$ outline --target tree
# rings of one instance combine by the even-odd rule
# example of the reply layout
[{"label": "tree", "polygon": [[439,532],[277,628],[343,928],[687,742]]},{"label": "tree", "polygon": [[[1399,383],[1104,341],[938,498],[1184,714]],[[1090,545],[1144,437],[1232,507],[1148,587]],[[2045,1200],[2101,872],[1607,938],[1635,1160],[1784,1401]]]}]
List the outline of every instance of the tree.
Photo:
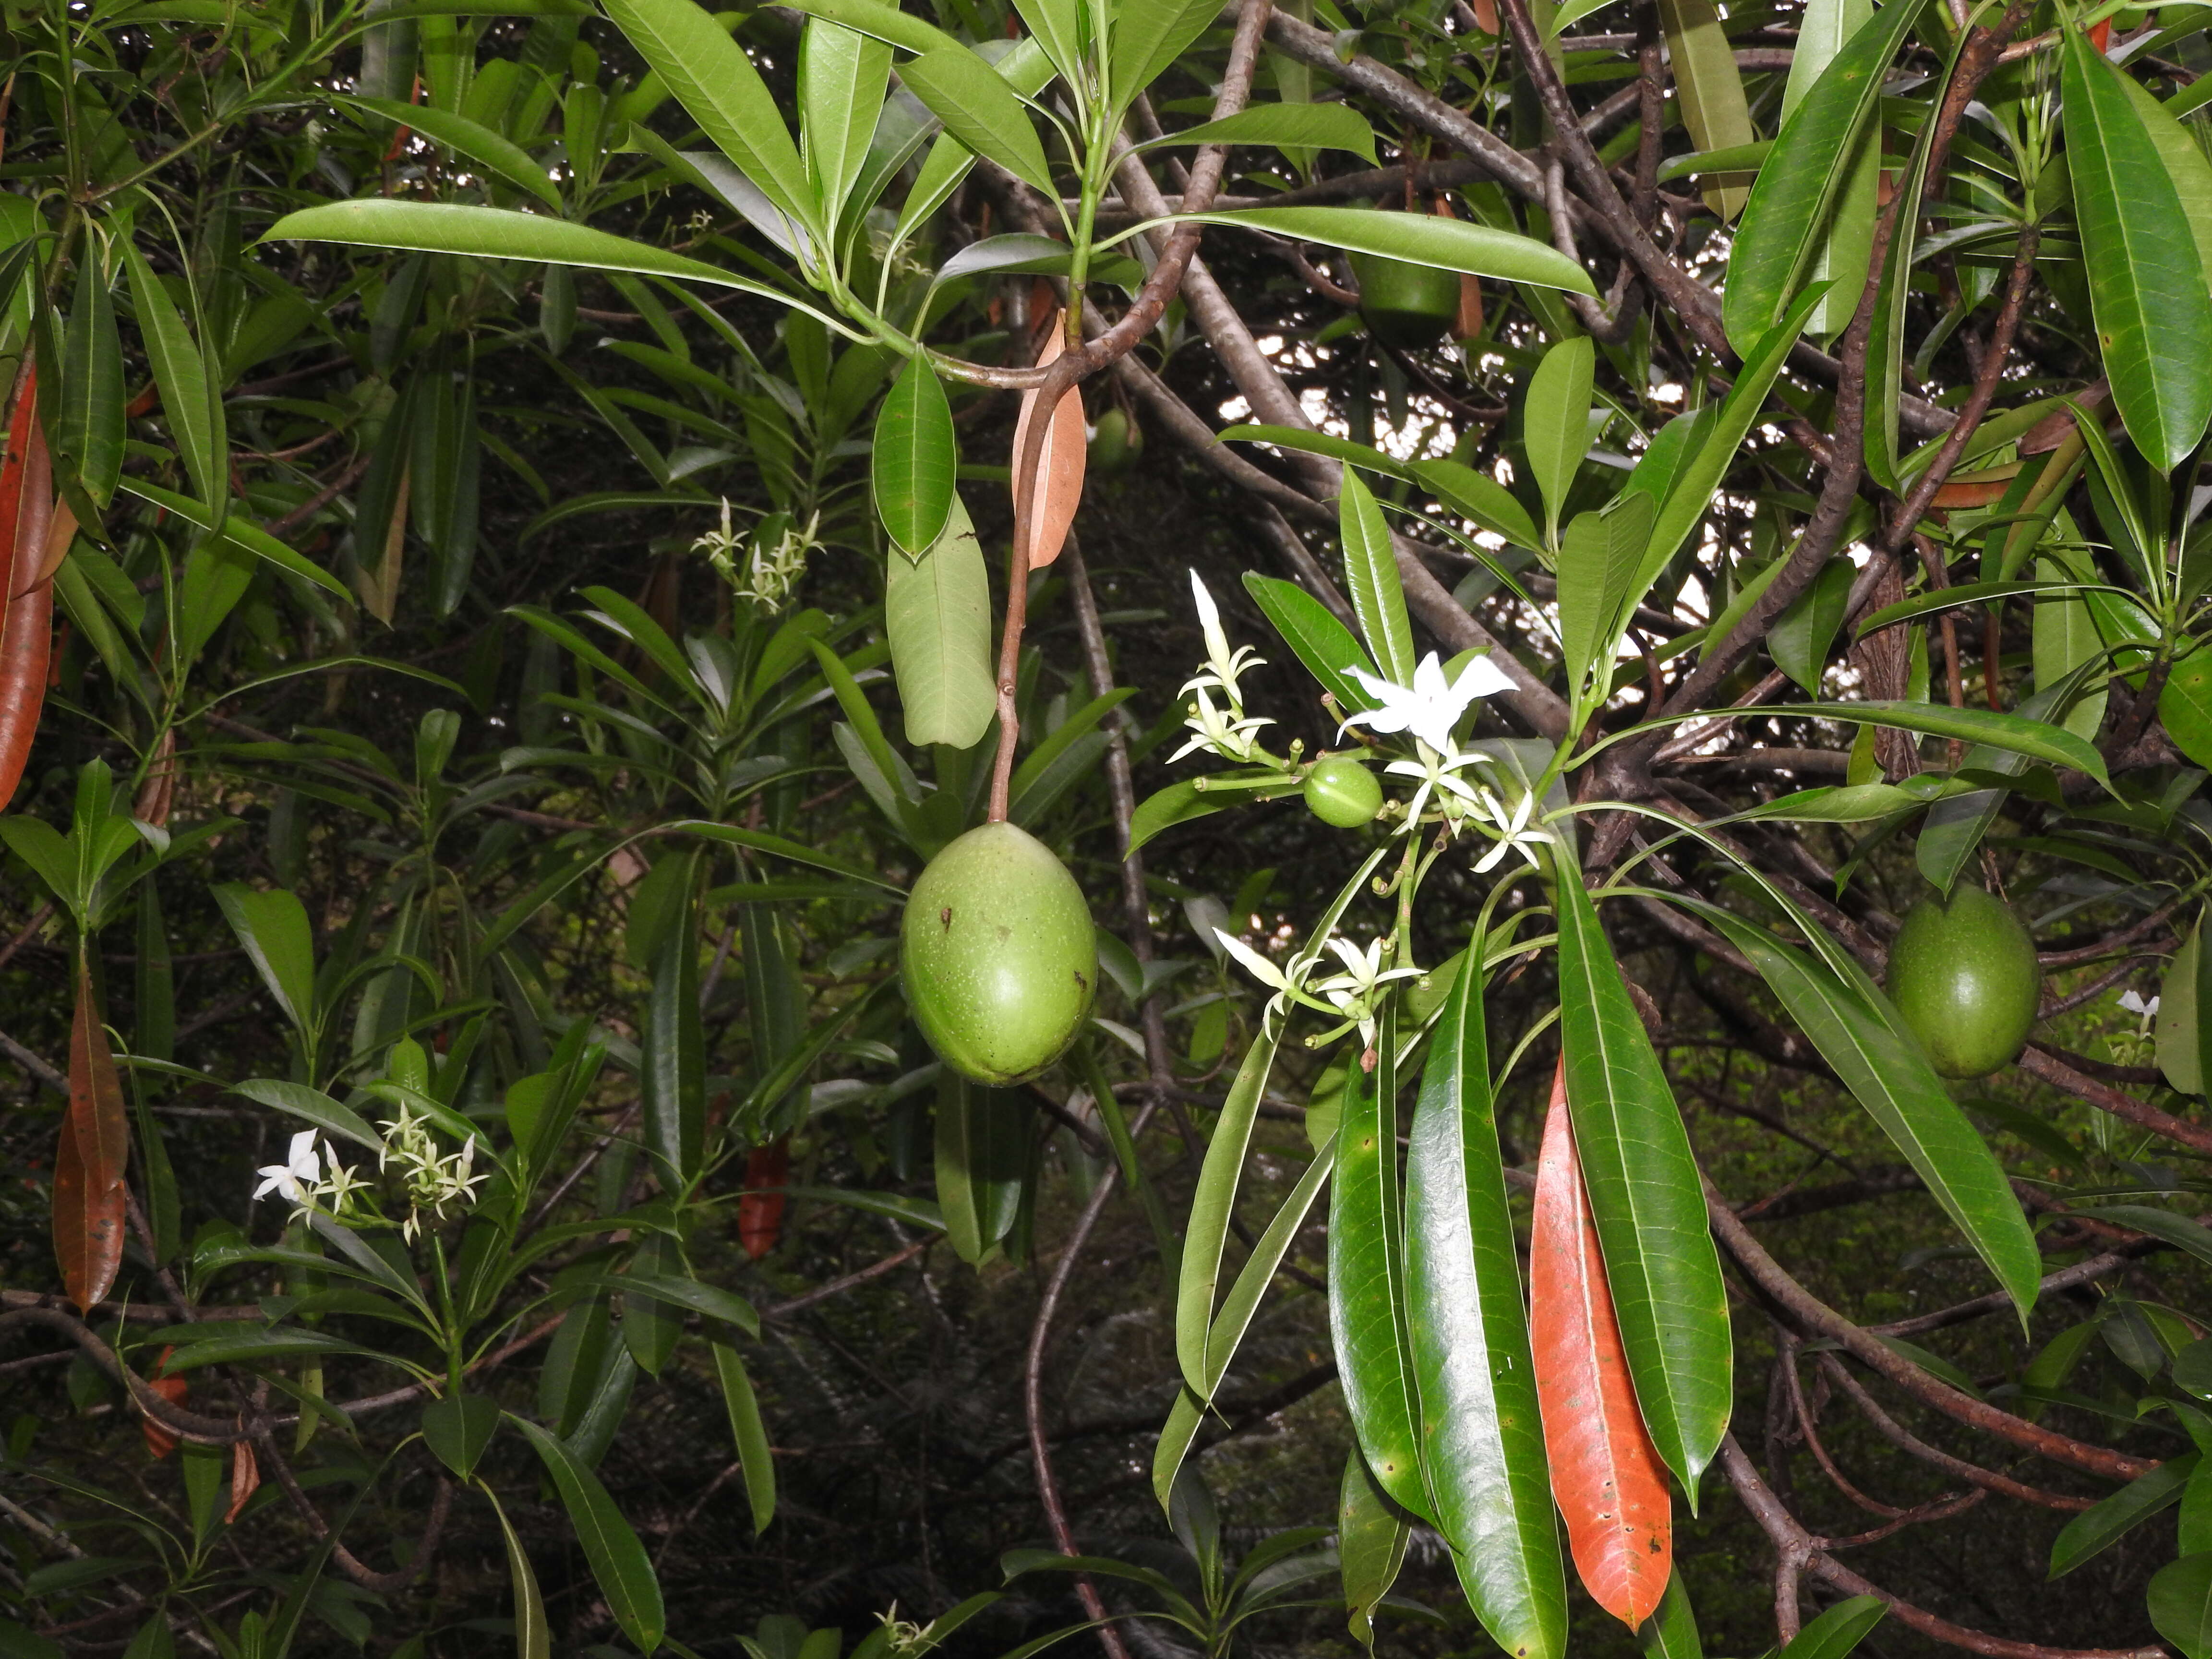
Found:
[{"label": "tree", "polygon": [[0,482],[0,836],[7,849],[9,1334],[9,1651],[554,1644],[828,1659],[1097,1640],[1110,1656],[1280,1639],[1582,1652],[1899,1644],[2018,1656],[2212,1651],[2203,1218],[2202,909],[2212,712],[2201,634],[2212,260],[2202,11],[1818,1],[1778,14],[1690,3],[946,5],[836,0],[712,15],[690,0],[244,7],[162,0],[106,10],[10,3],[0,349],[11,390]]}]

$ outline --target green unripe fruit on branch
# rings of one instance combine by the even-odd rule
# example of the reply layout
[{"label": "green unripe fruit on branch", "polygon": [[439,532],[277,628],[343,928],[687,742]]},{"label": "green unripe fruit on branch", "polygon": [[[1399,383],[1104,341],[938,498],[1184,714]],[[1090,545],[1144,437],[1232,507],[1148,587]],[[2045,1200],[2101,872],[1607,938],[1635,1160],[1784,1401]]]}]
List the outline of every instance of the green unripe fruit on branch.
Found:
[{"label": "green unripe fruit on branch", "polygon": [[1434,344],[1457,318],[1462,283],[1458,273],[1376,255],[1354,253],[1351,258],[1359,285],[1361,312],[1371,333],[1379,340],[1401,349],[1419,349]]},{"label": "green unripe fruit on branch", "polygon": [[1311,811],[1324,822],[1337,828],[1356,828],[1371,822],[1382,810],[1382,795],[1380,785],[1368,768],[1349,756],[1326,757],[1314,763],[1303,785],[1304,799]]},{"label": "green unripe fruit on branch", "polygon": [[2008,905],[1970,882],[1955,888],[1948,902],[1924,898],[1909,910],[1888,954],[1887,993],[1940,1074],[1953,1079],[1980,1078],[1996,1071],[2017,1058],[2037,1018],[2042,979],[2033,937]]},{"label": "green unripe fruit on branch", "polygon": [[1050,850],[1020,828],[1004,822],[983,824],[951,842],[932,860],[912,890],[902,923],[902,973],[908,1005],[925,1036],[945,1064],[973,1081],[1000,1087],[1036,1076],[1059,1058],[1082,1029],[1092,1006],[1098,974],[1094,927],[1078,883]]},{"label": "green unripe fruit on branch", "polygon": [[1126,471],[1141,456],[1144,445],[1142,428],[1119,408],[1109,408],[1102,413],[1093,428],[1089,447],[1088,465],[1091,471],[1110,477]]}]

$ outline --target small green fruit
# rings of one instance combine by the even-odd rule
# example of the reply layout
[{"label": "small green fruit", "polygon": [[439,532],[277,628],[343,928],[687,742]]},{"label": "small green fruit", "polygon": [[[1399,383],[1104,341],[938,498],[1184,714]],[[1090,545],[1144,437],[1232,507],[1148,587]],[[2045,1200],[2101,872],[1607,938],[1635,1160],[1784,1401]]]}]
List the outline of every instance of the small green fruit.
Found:
[{"label": "small green fruit", "polygon": [[1379,783],[1366,767],[1348,756],[1326,757],[1315,763],[1303,786],[1304,799],[1311,811],[1324,822],[1337,828],[1352,829],[1370,823],[1382,808],[1382,794]]},{"label": "small green fruit", "polygon": [[1909,910],[1888,956],[1887,990],[1909,1029],[1918,1037],[1938,1073],[1952,1079],[1978,1078],[1996,1072],[2017,1057],[2038,1015],[2041,979],[2033,939],[2010,908],[1975,884],[1961,884],[1948,900],[1923,899]]},{"label": "small green fruit", "polygon": [[912,890],[902,924],[902,972],[908,1004],[925,1036],[947,1065],[973,1081],[996,1086],[1012,1085],[1036,1075],[1058,1059],[1082,1029],[1092,1005],[1098,975],[1094,926],[1081,890],[1060,861],[1038,841],[1012,823],[996,822],[971,830],[946,846],[930,862]]},{"label": "small green fruit", "polygon": [[1101,414],[1094,428],[1089,447],[1088,466],[1091,471],[1109,477],[1127,471],[1141,455],[1144,444],[1142,428],[1119,408],[1110,408]]},{"label": "small green fruit", "polygon": [[1420,349],[1434,344],[1454,322],[1458,313],[1461,284],[1458,273],[1375,255],[1354,253],[1351,258],[1359,285],[1362,314],[1374,337],[1401,349]]}]

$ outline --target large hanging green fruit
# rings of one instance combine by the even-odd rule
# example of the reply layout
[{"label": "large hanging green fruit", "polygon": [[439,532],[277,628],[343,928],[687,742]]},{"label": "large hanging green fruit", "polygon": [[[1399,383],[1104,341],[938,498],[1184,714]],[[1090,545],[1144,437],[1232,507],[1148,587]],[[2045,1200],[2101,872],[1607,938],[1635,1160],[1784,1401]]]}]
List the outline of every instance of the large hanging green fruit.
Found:
[{"label": "large hanging green fruit", "polygon": [[1362,314],[1375,337],[1401,349],[1419,349],[1434,344],[1454,322],[1459,309],[1461,280],[1456,272],[1370,254],[1354,253],[1351,258],[1359,286]]},{"label": "large hanging green fruit", "polygon": [[1959,1079],[1986,1076],[2016,1059],[2034,1023],[2039,1004],[2041,975],[2033,938],[2009,907],[1977,885],[1961,883],[1947,901],[1924,898],[1908,911],[1888,956],[1887,988],[1890,997],[1941,1075]]},{"label": "large hanging green fruit", "polygon": [[1109,408],[1100,414],[1089,442],[1088,470],[1103,476],[1114,476],[1127,471],[1141,456],[1144,442],[1142,428],[1119,408]]},{"label": "large hanging green fruit", "polygon": [[912,890],[902,924],[902,971],[908,1004],[924,1035],[946,1065],[975,1082],[1004,1087],[1034,1077],[1059,1058],[1082,1029],[1092,1005],[1098,973],[1094,925],[1080,888],[1061,862],[1038,841],[1011,823],[993,823],[972,830],[950,843],[931,860]]}]

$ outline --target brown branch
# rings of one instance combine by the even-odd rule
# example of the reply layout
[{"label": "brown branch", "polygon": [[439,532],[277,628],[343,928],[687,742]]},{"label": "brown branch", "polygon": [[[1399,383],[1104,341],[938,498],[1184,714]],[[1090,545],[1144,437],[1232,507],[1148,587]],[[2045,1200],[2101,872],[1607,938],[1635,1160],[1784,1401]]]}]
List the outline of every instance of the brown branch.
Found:
[{"label": "brown branch", "polygon": [[2025,1048],[2016,1063],[2022,1071],[2124,1121],[2198,1152],[2212,1152],[2212,1130],[2173,1115],[2081,1073],[2033,1044]]}]

